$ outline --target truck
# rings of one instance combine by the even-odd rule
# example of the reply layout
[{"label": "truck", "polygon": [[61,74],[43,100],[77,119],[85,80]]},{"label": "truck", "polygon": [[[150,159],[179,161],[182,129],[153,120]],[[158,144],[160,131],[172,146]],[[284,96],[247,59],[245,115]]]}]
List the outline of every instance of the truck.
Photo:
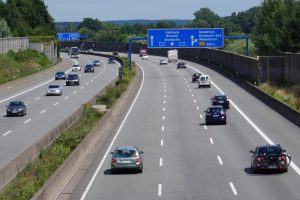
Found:
[{"label": "truck", "polygon": [[175,48],[174,50],[168,50],[168,61],[171,62],[177,62],[178,58],[178,52]]},{"label": "truck", "polygon": [[77,47],[71,47],[69,50],[69,54],[71,58],[79,58],[79,48]]},{"label": "truck", "polygon": [[141,48],[139,54],[140,58],[141,57],[145,54],[147,54],[147,49]]}]

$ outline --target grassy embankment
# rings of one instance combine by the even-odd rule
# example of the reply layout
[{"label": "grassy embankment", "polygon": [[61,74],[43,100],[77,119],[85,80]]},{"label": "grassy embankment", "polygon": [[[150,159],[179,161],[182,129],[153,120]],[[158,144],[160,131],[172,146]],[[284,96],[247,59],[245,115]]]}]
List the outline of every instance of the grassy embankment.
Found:
[{"label": "grassy embankment", "polygon": [[[30,163],[3,191],[0,195],[0,200],[29,200],[50,177],[55,171],[71,153],[81,142],[85,137],[96,125],[103,116],[105,114],[97,112],[89,105],[85,105],[83,115],[73,126],[63,132],[56,140],[50,148],[42,152],[37,160]],[[110,88],[106,88],[106,92],[96,100],[99,103],[107,104],[110,109],[115,102],[127,88],[128,84],[135,74],[134,70],[130,71],[128,68],[128,63],[127,59],[123,59],[126,63],[123,69],[123,80],[116,82],[116,86]]]},{"label": "grassy embankment", "polygon": [[45,55],[34,50],[31,50],[27,49],[29,50],[24,50],[16,53],[11,51],[6,54],[4,54],[0,55],[0,84],[30,75],[42,70],[49,68],[52,64],[51,63]]}]

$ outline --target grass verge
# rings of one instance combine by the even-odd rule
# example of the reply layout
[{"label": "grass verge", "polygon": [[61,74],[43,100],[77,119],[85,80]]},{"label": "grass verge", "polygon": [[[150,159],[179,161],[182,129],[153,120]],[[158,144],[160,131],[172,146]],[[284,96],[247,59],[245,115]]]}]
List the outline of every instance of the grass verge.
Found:
[{"label": "grass verge", "polygon": [[[51,176],[55,171],[81,142],[85,137],[96,125],[103,116],[104,114],[96,111],[89,105],[85,105],[82,117],[71,127],[63,132],[56,140],[51,147],[41,153],[38,159],[32,162],[21,172],[17,176],[10,184],[8,184],[0,194],[0,200],[29,200],[43,185]],[[97,101],[101,103],[108,103],[108,107],[112,107],[114,103],[126,89],[135,73],[135,70],[130,71],[128,68],[128,60],[124,58],[123,76],[123,80],[117,81],[115,87],[107,88],[104,95],[100,96]],[[133,69],[136,67],[133,62]]]},{"label": "grass verge", "polygon": [[48,68],[53,65],[51,63],[45,55],[39,52],[34,50],[28,49],[29,50],[24,50],[16,53],[16,52],[11,51],[6,54],[4,54],[0,55],[0,84],[30,75],[37,72]]},{"label": "grass verge", "polygon": [[259,85],[258,88],[269,95],[281,102],[285,104],[291,108],[299,112],[300,112],[300,84],[296,85],[292,85],[284,82],[276,82],[271,83],[264,83]]}]

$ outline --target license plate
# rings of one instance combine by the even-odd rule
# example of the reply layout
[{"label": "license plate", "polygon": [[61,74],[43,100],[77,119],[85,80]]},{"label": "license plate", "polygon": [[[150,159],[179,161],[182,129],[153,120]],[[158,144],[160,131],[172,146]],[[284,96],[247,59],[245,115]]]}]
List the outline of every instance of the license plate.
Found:
[{"label": "license plate", "polygon": [[268,169],[277,169],[277,165],[268,165]]},{"label": "license plate", "polygon": [[132,162],[128,160],[120,160],[122,161],[118,161],[118,163],[123,164],[130,164]]},{"label": "license plate", "polygon": [[17,113],[17,111],[13,110],[12,113]]},{"label": "license plate", "polygon": [[213,117],[219,117],[219,115],[213,115]]},{"label": "license plate", "polygon": [[224,101],[219,101],[219,103],[224,103]]}]

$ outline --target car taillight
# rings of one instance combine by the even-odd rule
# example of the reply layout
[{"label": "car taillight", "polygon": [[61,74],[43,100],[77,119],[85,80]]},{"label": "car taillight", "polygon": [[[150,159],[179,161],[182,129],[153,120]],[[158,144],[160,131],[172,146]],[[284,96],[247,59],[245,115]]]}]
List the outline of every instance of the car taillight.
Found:
[{"label": "car taillight", "polygon": [[277,159],[280,161],[286,161],[286,157],[285,156],[281,156]]},{"label": "car taillight", "polygon": [[136,159],[136,164],[139,165],[141,164],[141,159],[139,158]]},{"label": "car taillight", "polygon": [[256,161],[262,161],[264,159],[261,157],[256,157]]},{"label": "car taillight", "polygon": [[112,158],[111,163],[113,165],[115,165],[117,162],[115,158]]}]

